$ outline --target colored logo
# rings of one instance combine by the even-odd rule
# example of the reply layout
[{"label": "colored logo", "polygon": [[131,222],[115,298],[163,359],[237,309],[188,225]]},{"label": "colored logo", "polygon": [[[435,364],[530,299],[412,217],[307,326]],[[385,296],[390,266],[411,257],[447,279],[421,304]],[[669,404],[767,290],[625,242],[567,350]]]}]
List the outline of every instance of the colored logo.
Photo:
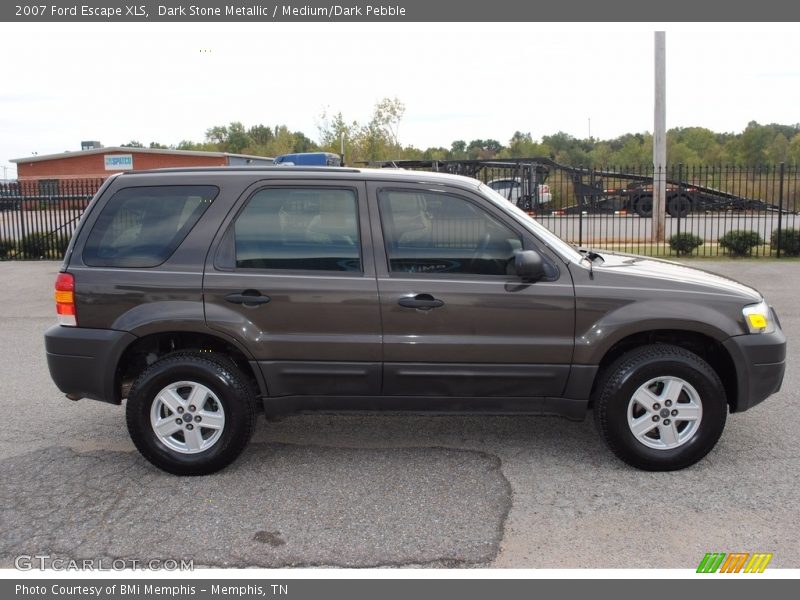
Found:
[{"label": "colored logo", "polygon": [[763,573],[766,568],[773,557],[773,553],[706,553],[697,568],[696,573]]}]

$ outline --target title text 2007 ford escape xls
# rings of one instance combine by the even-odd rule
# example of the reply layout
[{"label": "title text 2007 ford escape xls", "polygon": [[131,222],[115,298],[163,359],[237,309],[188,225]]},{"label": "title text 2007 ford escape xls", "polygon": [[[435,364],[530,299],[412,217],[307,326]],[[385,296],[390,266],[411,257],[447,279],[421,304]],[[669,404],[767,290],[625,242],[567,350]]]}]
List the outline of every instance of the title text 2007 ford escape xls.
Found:
[{"label": "title text 2007 ford escape xls", "polygon": [[431,173],[298,167],[250,169],[181,169],[122,174],[108,179],[87,209],[70,244],[55,284],[59,324],[46,331],[47,358],[54,383],[72,399],[86,397],[117,404],[126,399],[127,424],[134,443],[149,462],[177,474],[209,474],[231,463],[248,444],[259,409],[272,415],[301,410],[388,409],[550,413],[580,420],[591,407],[602,438],[619,458],[642,469],[667,470],[690,466],[708,453],[721,435],[728,412],[743,412],[780,389],[785,367],[785,339],[776,315],[757,291],[733,281],[674,264],[635,257],[576,251],[477,180]]}]

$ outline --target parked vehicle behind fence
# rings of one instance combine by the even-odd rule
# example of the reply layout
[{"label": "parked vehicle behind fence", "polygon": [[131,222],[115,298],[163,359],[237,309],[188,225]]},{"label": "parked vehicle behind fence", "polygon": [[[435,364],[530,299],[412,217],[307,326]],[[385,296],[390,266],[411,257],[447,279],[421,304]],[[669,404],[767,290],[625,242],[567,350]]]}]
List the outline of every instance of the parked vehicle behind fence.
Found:
[{"label": "parked vehicle behind fence", "polygon": [[[491,179],[486,185],[511,202],[518,206],[522,195],[522,180],[518,178]],[[552,202],[552,197],[549,186],[545,184],[537,184],[531,194],[531,204],[536,208],[540,209]]]}]

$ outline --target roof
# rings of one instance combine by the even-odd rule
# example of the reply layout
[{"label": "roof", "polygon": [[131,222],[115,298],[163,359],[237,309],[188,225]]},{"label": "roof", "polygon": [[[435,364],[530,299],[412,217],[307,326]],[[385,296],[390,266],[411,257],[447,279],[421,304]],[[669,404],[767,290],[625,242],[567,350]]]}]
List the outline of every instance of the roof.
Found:
[{"label": "roof", "polygon": [[261,156],[221,152],[180,150],[172,149],[160,149],[150,148],[113,146],[79,151],[69,151],[55,154],[43,155],[35,155],[9,160],[13,163],[26,163],[85,156],[97,154],[122,153],[167,154],[165,155],[209,157],[232,157],[248,159],[271,160],[274,158]]}]

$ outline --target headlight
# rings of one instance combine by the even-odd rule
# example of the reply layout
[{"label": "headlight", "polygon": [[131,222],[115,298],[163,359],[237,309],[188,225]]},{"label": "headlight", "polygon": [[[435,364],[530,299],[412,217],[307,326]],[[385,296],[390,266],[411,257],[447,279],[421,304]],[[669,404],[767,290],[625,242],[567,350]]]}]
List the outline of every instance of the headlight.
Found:
[{"label": "headlight", "polygon": [[761,303],[744,307],[742,311],[747,328],[750,333],[770,333],[775,331],[775,324],[770,307],[763,300]]}]

